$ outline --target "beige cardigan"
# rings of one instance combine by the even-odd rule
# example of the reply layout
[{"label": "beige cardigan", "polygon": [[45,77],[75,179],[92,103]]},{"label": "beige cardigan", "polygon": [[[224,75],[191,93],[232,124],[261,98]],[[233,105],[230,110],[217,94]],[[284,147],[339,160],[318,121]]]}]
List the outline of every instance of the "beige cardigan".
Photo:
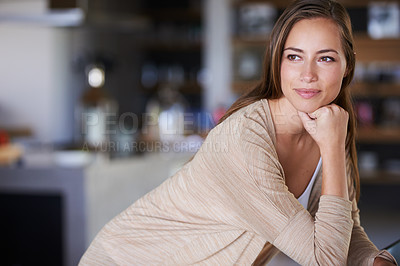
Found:
[{"label": "beige cardigan", "polygon": [[279,162],[275,148],[275,132],[267,100],[261,100],[238,111],[212,130],[193,160],[186,164],[181,170],[158,187],[137,201],[107,224],[96,237],[82,258],[79,265],[185,265],[189,264],[212,265],[246,265],[266,263],[280,250],[302,265],[347,265],[372,265],[374,259],[377,255],[394,260],[386,251],[381,252],[370,242],[360,224],[353,187],[348,185],[352,201],[334,196],[320,195],[321,172],[315,183],[309,200],[308,211],[304,209],[285,184],[284,172]]}]

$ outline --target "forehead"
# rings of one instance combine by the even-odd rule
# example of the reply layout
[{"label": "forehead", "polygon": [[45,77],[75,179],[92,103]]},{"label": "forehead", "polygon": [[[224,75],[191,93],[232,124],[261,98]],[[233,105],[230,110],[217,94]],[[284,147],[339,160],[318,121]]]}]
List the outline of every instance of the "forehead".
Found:
[{"label": "forehead", "polygon": [[301,20],[294,25],[289,34],[285,44],[285,48],[289,47],[293,47],[301,49],[306,51],[309,50],[318,50],[330,48],[332,49],[341,50],[341,38],[338,25],[334,21],[330,19],[324,18],[314,18],[312,19],[305,19]]}]

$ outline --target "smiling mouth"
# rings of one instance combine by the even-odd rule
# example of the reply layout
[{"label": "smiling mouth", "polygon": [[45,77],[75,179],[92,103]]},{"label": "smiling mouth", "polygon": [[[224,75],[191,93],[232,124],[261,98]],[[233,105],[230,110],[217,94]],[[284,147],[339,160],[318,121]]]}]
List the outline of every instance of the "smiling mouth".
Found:
[{"label": "smiling mouth", "polygon": [[312,98],[317,95],[321,92],[321,90],[313,89],[294,89],[298,95],[305,99],[309,99]]}]

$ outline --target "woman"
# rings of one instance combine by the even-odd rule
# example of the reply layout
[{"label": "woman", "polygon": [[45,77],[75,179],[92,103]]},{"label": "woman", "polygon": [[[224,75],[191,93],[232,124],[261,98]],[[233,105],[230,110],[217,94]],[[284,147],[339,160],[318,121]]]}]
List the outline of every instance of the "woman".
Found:
[{"label": "woman", "polygon": [[197,154],[180,171],[157,188],[140,199],[105,226],[95,239],[81,260],[82,265],[90,264],[147,265],[159,264],[174,265],[191,264],[228,265],[234,264],[245,265],[266,263],[280,250],[302,265],[396,265],[393,257],[385,251],[380,251],[371,243],[360,225],[357,204],[359,182],[354,138],[355,120],[349,97],[348,86],[353,76],[355,61],[350,20],[344,8],[337,3],[329,0],[300,0],[289,6],[274,26],[266,53],[263,79],[254,89],[242,97],[230,108],[220,124],[211,131]]}]

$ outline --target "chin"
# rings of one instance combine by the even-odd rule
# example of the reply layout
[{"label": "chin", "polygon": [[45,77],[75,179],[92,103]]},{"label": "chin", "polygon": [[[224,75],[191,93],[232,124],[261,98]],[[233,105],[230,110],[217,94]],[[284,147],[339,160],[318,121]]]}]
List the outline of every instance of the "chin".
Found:
[{"label": "chin", "polygon": [[298,103],[293,106],[299,111],[301,111],[307,113],[312,113],[318,109],[324,106],[326,106],[333,103],[333,101],[315,101],[311,102],[311,101],[309,102],[296,102]]},{"label": "chin", "polygon": [[315,106],[298,106],[298,108],[295,108],[299,111],[307,113],[312,113],[321,107],[322,107],[322,105],[319,105]]},{"label": "chin", "polygon": [[331,103],[328,99],[325,98],[321,99],[311,99],[305,100],[303,99],[289,98],[290,97],[286,98],[288,101],[296,110],[307,113],[311,113],[322,107],[327,105]]}]

